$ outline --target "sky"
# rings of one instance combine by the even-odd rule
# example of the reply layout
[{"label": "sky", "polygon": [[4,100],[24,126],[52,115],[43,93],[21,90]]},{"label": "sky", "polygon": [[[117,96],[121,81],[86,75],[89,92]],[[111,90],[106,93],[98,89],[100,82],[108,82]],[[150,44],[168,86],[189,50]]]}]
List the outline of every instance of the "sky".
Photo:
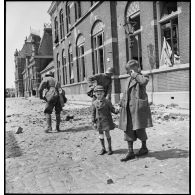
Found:
[{"label": "sky", "polygon": [[6,88],[12,87],[16,88],[14,83],[15,79],[15,73],[14,54],[15,50],[21,50],[23,46],[26,36],[28,37],[30,33],[30,28],[40,32],[40,37],[43,33],[43,29],[44,23],[50,23],[50,16],[47,12],[50,6],[52,1],[7,1],[6,3],[5,12],[6,18],[5,22],[6,32],[6,62],[5,67],[6,77],[5,82],[6,80]]}]

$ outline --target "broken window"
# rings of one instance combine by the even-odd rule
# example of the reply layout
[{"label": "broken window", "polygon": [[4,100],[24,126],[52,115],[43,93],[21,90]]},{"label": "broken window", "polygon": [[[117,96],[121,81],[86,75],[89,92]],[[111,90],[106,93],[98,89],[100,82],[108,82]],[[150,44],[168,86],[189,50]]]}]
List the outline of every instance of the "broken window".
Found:
[{"label": "broken window", "polygon": [[128,56],[127,61],[130,59],[132,59],[137,60],[141,69],[143,69],[142,64],[142,54],[141,35],[141,28],[140,13],[139,2],[137,1],[132,1],[128,6],[128,8],[126,14],[126,23],[130,24],[131,28],[128,30],[130,31],[129,34],[127,32],[128,37],[127,38],[127,43],[128,53],[127,51]]},{"label": "broken window", "polygon": [[[169,2],[165,1],[167,2],[160,2],[160,8],[161,14],[160,12],[161,17],[160,21],[159,21],[161,29],[161,42],[162,48],[161,55],[161,60],[160,65],[163,66],[166,61],[169,60],[170,62],[169,66],[173,65],[174,64],[180,63],[179,43],[178,21],[177,4],[177,2]],[[168,59],[164,59],[164,61],[162,58],[165,58],[165,52]]]}]

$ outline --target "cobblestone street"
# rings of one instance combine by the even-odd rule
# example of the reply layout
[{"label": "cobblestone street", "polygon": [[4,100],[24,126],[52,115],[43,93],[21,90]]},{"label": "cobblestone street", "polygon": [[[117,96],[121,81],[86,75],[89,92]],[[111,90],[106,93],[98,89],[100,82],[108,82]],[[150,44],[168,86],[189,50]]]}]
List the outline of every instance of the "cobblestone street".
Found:
[{"label": "cobblestone street", "polygon": [[[6,98],[6,143],[5,147],[6,151],[5,167],[6,171],[6,193],[154,193],[185,194],[189,193],[189,110],[177,108],[170,108],[151,106],[154,127],[147,129],[149,154],[145,156],[129,161],[123,163],[119,161],[127,153],[127,144],[123,139],[123,131],[116,128],[111,133],[114,155],[98,155],[101,148],[98,137],[98,133],[91,127],[91,117],[89,105],[79,105],[69,101],[65,106],[61,118],[61,132],[52,134],[48,134],[43,131],[46,123],[43,111],[45,105],[44,102],[37,98]],[[73,114],[75,118],[71,121],[65,121],[66,114]],[[141,144],[138,139],[134,144],[135,152],[139,149]],[[119,115],[113,116],[116,125],[118,122]],[[53,122],[53,129],[55,126],[55,113],[52,114]],[[22,127],[22,133],[16,134],[18,127]]]}]

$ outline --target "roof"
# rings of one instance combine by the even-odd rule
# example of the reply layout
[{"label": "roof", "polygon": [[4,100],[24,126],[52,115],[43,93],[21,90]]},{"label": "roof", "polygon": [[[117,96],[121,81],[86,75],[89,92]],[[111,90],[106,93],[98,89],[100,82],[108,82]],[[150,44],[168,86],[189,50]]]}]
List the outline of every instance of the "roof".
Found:
[{"label": "roof", "polygon": [[41,74],[47,72],[49,70],[53,69],[54,67],[54,61],[51,61],[46,67],[45,69],[44,69],[40,72]]},{"label": "roof", "polygon": [[35,35],[31,33],[27,39],[26,39],[24,44],[23,47],[19,53],[19,55],[23,57],[27,56],[31,56],[32,52],[32,42],[35,41],[35,44],[39,44],[40,38],[41,40],[40,36],[36,35]]}]

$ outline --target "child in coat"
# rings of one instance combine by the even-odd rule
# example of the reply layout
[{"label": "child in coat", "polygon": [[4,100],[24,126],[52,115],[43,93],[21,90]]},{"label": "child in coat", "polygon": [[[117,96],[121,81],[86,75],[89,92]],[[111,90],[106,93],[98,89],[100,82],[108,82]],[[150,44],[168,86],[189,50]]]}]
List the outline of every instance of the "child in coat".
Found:
[{"label": "child in coat", "polygon": [[108,155],[110,155],[114,152],[112,150],[111,141],[110,130],[113,130],[115,127],[115,123],[114,125],[111,113],[119,114],[119,110],[115,109],[110,101],[105,98],[104,93],[105,93],[104,90],[103,86],[99,85],[97,85],[94,90],[95,95],[97,98],[92,104],[92,122],[95,129],[99,131],[99,135],[100,141],[102,148],[100,155],[102,155],[106,153],[107,152],[105,148],[104,139],[104,131],[106,136],[108,144]]},{"label": "child in coat", "polygon": [[[151,113],[148,101],[148,97],[146,91],[146,86],[149,80],[148,76],[140,73],[138,61],[134,60],[130,60],[125,67],[127,72],[130,76],[127,81],[126,91],[125,89],[124,95],[120,103],[121,109],[120,111],[119,128],[120,129],[124,130],[124,139],[128,144],[128,152],[125,158],[122,158],[121,161],[125,161],[129,160],[134,159],[136,155],[139,156],[147,154],[148,150],[146,144],[146,140],[148,139],[147,134],[145,129],[153,126],[152,121]],[[133,147],[133,143],[137,138],[141,140],[142,146],[137,154],[134,154]]]}]

